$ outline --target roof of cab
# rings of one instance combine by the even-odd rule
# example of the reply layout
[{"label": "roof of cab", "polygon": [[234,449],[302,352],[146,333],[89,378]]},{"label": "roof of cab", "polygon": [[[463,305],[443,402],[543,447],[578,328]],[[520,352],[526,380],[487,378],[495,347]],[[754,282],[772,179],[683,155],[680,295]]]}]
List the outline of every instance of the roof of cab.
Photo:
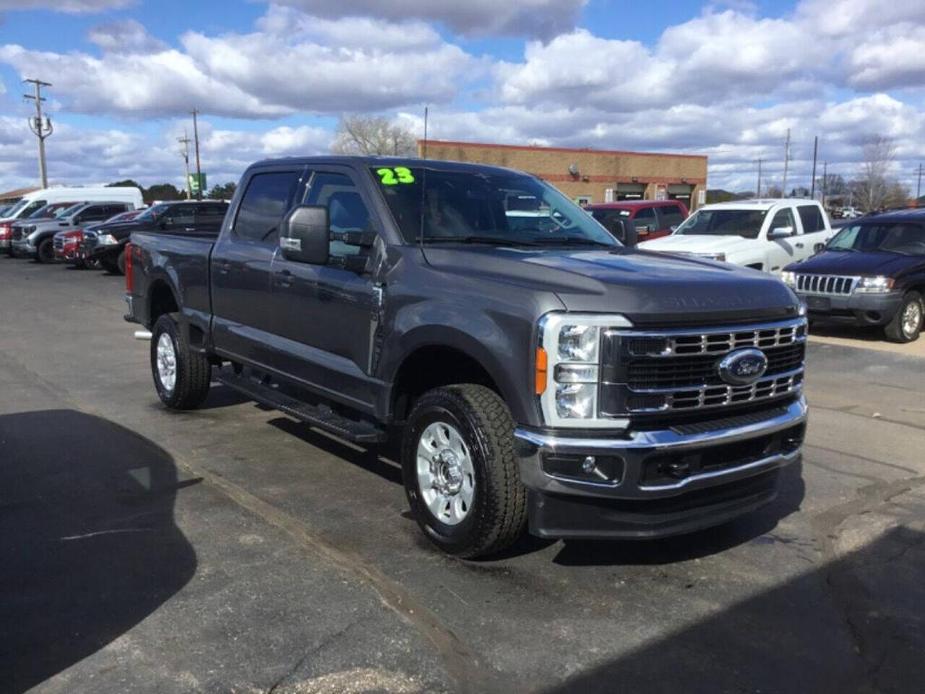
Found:
[{"label": "roof of cab", "polygon": [[252,164],[248,169],[290,165],[306,166],[322,164],[343,164],[361,168],[405,166],[412,168],[418,168],[425,167],[432,170],[451,171],[459,171],[484,174],[513,173],[521,174],[525,172],[513,169],[476,163],[405,157],[330,155],[320,155],[318,156],[279,158],[263,160]]},{"label": "roof of cab", "polygon": [[925,222],[925,208],[909,208],[905,209],[892,210],[877,214],[870,215],[850,220],[844,226],[857,224],[890,222],[888,223],[911,222]]}]

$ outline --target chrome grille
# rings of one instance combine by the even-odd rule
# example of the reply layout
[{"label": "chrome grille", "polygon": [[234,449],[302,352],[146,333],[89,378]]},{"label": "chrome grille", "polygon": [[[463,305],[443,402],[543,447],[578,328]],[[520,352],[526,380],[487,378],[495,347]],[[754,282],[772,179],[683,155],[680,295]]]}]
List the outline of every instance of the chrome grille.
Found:
[{"label": "chrome grille", "polygon": [[[679,329],[660,331],[635,331],[611,330],[606,332],[602,364],[602,412],[606,416],[696,411],[709,408],[728,408],[793,395],[802,388],[807,331],[805,318],[779,322],[708,329]],[[740,386],[727,384],[720,377],[717,364],[726,354],[744,348],[758,348],[768,357],[768,369],[754,384]]]},{"label": "chrome grille", "polygon": [[64,246],[64,238],[56,235],[53,240],[53,245],[56,250],[63,250]]},{"label": "chrome grille", "polygon": [[764,349],[806,341],[805,323],[801,321],[785,325],[774,326],[748,327],[727,332],[697,331],[688,331],[676,334],[641,334],[629,336],[626,341],[630,357],[673,357],[702,354],[721,355],[738,348],[753,347]]},{"label": "chrome grille", "polygon": [[[787,373],[761,379],[754,384],[743,386],[717,385],[705,385],[698,388],[680,390],[669,388],[633,390],[631,395],[627,400],[627,408],[630,413],[662,412],[668,410],[686,410],[751,403],[755,401],[783,396],[795,392],[802,385],[803,371],[802,367]],[[662,396],[658,401],[652,396]]]},{"label": "chrome grille", "polygon": [[852,276],[820,275],[810,274],[796,274],[796,290],[801,293],[808,294],[835,295],[850,295],[860,280],[860,277]]}]

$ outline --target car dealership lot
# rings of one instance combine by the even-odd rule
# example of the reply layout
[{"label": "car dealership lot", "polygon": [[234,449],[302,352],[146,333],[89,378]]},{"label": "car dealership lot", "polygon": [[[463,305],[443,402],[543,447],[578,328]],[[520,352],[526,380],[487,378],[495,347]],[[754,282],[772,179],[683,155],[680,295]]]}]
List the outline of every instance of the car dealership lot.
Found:
[{"label": "car dealership lot", "polygon": [[0,577],[0,675],[17,690],[36,685],[40,691],[367,691],[528,691],[580,687],[584,691],[911,691],[923,680],[925,576],[925,370],[921,341],[897,353],[868,349],[883,344],[854,339],[849,347],[838,330],[811,340],[806,382],[813,413],[801,471],[789,469],[776,503],[727,527],[652,544],[523,541],[502,557],[473,563],[446,558],[426,544],[410,517],[391,450],[372,451],[339,442],[216,386],[203,409],[185,415],[166,412],[155,395],[147,365],[147,344],[130,339],[134,327],[122,321],[121,278],[2,258],[0,328],[0,477],[5,568]]}]

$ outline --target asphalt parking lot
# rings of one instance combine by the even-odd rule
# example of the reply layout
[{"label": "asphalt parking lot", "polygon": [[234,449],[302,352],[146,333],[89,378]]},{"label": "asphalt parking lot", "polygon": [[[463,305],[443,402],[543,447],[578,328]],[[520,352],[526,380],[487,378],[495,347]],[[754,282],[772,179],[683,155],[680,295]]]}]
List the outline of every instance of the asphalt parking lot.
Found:
[{"label": "asphalt parking lot", "polygon": [[812,407],[810,432],[801,467],[787,469],[777,502],[736,523],[694,535],[651,543],[548,543],[527,538],[502,557],[470,563],[443,557],[428,546],[407,514],[397,466],[381,451],[351,447],[215,386],[204,409],[182,415],[163,410],[151,385],[146,344],[132,339],[133,326],[122,321],[122,278],[0,258],[0,547],[0,690],[53,692],[415,692],[460,691],[912,692],[925,680],[925,353],[877,351],[866,340],[813,340],[809,350],[807,391]]}]

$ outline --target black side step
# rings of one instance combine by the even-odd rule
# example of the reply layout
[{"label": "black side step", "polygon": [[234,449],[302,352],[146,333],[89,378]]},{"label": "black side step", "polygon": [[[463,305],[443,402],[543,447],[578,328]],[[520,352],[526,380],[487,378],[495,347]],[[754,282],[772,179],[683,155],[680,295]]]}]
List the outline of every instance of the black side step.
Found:
[{"label": "black side step", "polygon": [[341,415],[324,405],[313,405],[294,398],[269,385],[264,384],[244,374],[238,375],[226,370],[217,370],[216,378],[221,383],[266,406],[271,407],[306,423],[352,442],[368,444],[383,442],[386,437],[385,432],[371,423],[349,419]]}]

